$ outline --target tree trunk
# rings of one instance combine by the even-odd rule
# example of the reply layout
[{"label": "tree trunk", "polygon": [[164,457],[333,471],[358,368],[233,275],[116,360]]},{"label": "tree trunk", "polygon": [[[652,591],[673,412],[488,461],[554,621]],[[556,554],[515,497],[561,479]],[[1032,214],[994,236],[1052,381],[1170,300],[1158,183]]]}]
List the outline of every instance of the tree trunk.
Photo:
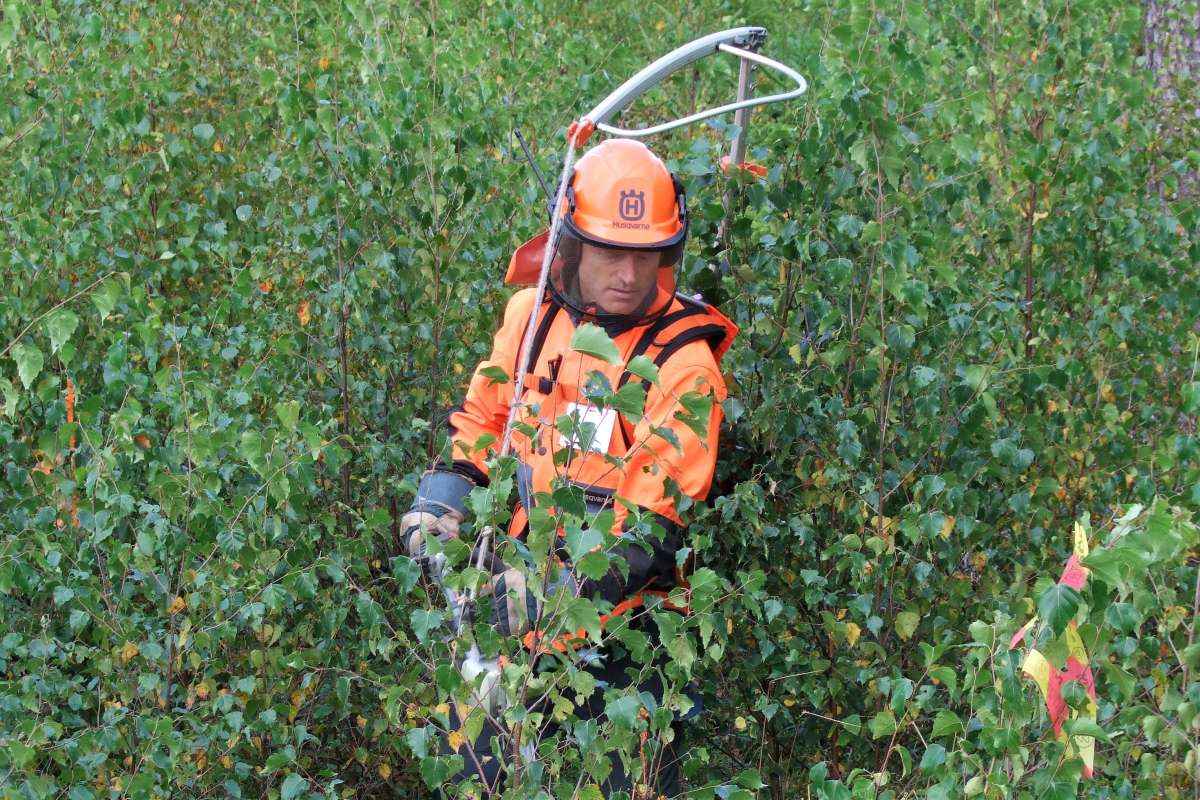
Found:
[{"label": "tree trunk", "polygon": [[[1172,161],[1183,156],[1196,140],[1200,124],[1200,0],[1146,0],[1145,11],[1144,50],[1147,64],[1153,73],[1160,94],[1161,110],[1160,122],[1164,146]],[[1194,197],[1200,195],[1200,174],[1193,168],[1179,180],[1179,197]]]}]

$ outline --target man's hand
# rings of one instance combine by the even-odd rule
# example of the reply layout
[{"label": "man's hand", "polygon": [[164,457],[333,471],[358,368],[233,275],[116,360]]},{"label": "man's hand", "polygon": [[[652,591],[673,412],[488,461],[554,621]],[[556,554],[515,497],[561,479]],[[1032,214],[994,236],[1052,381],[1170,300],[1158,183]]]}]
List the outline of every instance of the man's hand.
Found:
[{"label": "man's hand", "polygon": [[461,513],[451,510],[439,516],[423,511],[410,511],[401,517],[401,527],[406,548],[410,556],[416,559],[425,558],[425,533],[433,533],[440,541],[445,542],[453,538],[458,538],[460,526],[464,519]]},{"label": "man's hand", "polygon": [[[493,598],[493,624],[501,635],[525,635],[542,616],[542,604],[534,590],[529,585],[529,580],[541,580],[536,576],[530,576],[524,569],[508,568],[492,579],[490,587]],[[556,610],[559,606],[559,597],[563,593],[572,598],[579,595],[579,583],[567,565],[559,563],[552,568],[551,578],[546,589],[546,596]]]}]

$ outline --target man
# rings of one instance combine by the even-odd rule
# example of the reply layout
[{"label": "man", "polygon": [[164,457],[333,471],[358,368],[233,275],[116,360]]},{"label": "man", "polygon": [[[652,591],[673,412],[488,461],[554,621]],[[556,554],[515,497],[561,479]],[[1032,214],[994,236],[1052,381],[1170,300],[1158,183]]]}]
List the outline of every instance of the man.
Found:
[{"label": "man", "polygon": [[[676,498],[705,499],[715,467],[721,401],[727,392],[717,364],[738,331],[732,323],[705,303],[675,294],[676,275],[688,230],[686,202],[682,184],[646,146],[633,140],[609,140],[593,148],[577,162],[567,190],[563,234],[551,268],[550,295],[541,307],[528,364],[519,422],[512,432],[519,500],[507,533],[522,540],[528,533],[531,510],[552,510],[551,492],[572,488],[580,491],[590,519],[611,510],[616,534],[625,540],[609,550],[610,568],[600,579],[583,577],[566,564],[556,580],[574,596],[591,598],[608,611],[602,619],[633,616],[649,597],[686,584],[677,555],[686,545]],[[537,290],[526,289],[511,298],[490,357],[476,369],[463,405],[449,416],[453,456],[424,475],[413,507],[403,524],[411,554],[422,554],[425,534],[456,537],[470,489],[488,483],[488,458],[501,440],[513,394],[512,382]],[[536,626],[543,614],[522,570],[500,566],[493,582],[494,622],[503,634],[522,634],[531,648],[547,646]],[[631,792],[635,783],[648,784],[658,793],[674,793],[678,773],[672,746],[646,752],[630,774],[617,763],[606,788]],[[581,719],[602,714],[605,682],[612,693],[635,684],[633,661],[609,647],[602,664],[593,668],[602,686],[576,713]],[[600,408],[587,400],[589,380],[596,386],[595,372],[615,391],[640,381],[645,392],[645,410]],[[570,348],[573,333],[585,322],[601,326],[615,343],[620,363],[613,364]],[[491,784],[499,773],[498,756],[488,750],[489,725],[477,743],[462,745],[467,772]],[[512,257],[509,283],[531,282],[540,263],[545,234],[521,247]],[[661,684],[643,679],[637,687],[661,698]],[[562,418],[576,421],[576,431],[563,433]],[[657,381],[645,366],[647,359],[657,367]],[[641,378],[626,369],[640,355],[635,367]],[[497,367],[511,380],[496,381]],[[634,528],[654,534],[632,536]]]}]

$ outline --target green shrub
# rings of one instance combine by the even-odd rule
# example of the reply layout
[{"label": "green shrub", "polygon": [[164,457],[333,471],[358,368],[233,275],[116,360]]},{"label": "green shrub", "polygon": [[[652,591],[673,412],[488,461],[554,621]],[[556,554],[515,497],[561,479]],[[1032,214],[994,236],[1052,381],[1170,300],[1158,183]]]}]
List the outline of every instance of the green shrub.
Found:
[{"label": "green shrub", "polygon": [[[441,3],[40,3],[16,1],[0,17],[0,445],[0,797],[424,797],[449,766],[429,751],[456,683],[438,632],[445,604],[400,554],[398,521],[503,308],[507,254],[545,222],[543,200],[508,131],[519,124],[552,174],[566,123],[667,47],[744,21],[769,27],[768,53],[800,68],[812,85],[803,101],[754,112],[751,156],[772,168],[765,179],[738,179],[728,251],[716,240],[728,178],[715,166],[733,131],[721,121],[656,140],[686,181],[696,223],[683,278],[739,323],[716,497],[695,511],[692,533],[703,589],[719,602],[685,621],[665,614],[677,682],[694,673],[705,687],[706,713],[690,727],[686,778],[698,797],[1151,797],[1191,795],[1197,776],[1196,508],[1200,508],[1197,209],[1173,196],[1179,175],[1198,168],[1194,137],[1160,133],[1154,87],[1139,61],[1141,7],[1112,1],[993,5],[693,3],[681,11],[649,4]],[[1100,729],[1094,779],[1054,741],[1040,698],[1007,645],[1063,568],[1076,520],[1089,521],[1096,561],[1073,614],[1096,669]],[[636,125],[728,98],[735,64],[710,58],[625,114]],[[597,746],[628,747],[627,731],[614,722]],[[1039,645],[1053,662],[1066,657],[1052,630]],[[572,761],[547,758],[547,788]]]}]

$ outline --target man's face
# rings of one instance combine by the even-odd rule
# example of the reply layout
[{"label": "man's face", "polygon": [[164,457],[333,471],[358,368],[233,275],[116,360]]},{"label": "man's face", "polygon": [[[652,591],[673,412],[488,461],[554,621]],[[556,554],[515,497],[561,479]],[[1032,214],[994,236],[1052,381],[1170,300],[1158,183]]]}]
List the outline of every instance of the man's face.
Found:
[{"label": "man's face", "polygon": [[646,299],[655,288],[661,253],[650,251],[628,250],[595,247],[584,243],[581,248],[579,270],[579,285],[581,297],[584,303],[595,303],[602,311],[612,314],[630,314],[642,308]]}]

